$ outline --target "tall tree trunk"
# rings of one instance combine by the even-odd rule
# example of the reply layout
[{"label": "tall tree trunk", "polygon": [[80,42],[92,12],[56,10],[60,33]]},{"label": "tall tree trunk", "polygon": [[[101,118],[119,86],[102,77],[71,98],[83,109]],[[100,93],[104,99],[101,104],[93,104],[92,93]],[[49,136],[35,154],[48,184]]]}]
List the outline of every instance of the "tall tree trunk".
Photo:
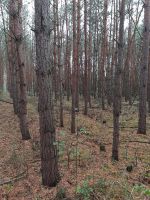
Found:
[{"label": "tall tree trunk", "polygon": [[84,0],[84,38],[85,36],[84,41],[84,52],[85,56],[84,61],[84,105],[85,103],[84,108],[84,114],[87,115],[88,109],[88,85],[87,79],[88,77],[88,71],[87,73],[88,65],[87,50],[87,42],[88,44],[87,37],[87,0]]},{"label": "tall tree trunk", "polygon": [[63,67],[61,63],[61,48],[62,48],[60,31],[60,25],[61,25],[59,21],[58,10],[58,0],[56,0],[56,8],[57,24],[57,37],[58,51],[57,49],[58,55],[57,55],[58,57],[57,62],[58,62],[59,78],[59,90],[60,106],[60,127],[63,127],[64,126],[63,117],[63,97],[62,82],[63,82],[62,77],[63,73],[62,75],[62,67]]},{"label": "tall tree trunk", "polygon": [[49,0],[35,0],[35,23],[36,45],[36,50],[37,72],[38,95],[38,106],[40,126],[40,132],[41,154],[41,161],[42,181],[43,185],[51,187],[56,186],[59,180],[58,161],[57,149],[56,144],[56,135],[55,130],[53,110],[52,91],[52,66],[50,63],[50,22]]},{"label": "tall tree trunk", "polygon": [[[8,43],[8,40],[7,35],[6,28],[4,15],[2,3],[2,0],[0,0],[0,4],[1,12],[2,21],[4,32],[5,41],[6,47],[6,52],[7,64],[5,65],[9,64],[7,65],[9,66],[10,59],[9,58]],[[4,83],[4,70],[5,72],[4,66],[3,59],[1,56],[0,60],[2,60],[1,65],[1,70],[0,68],[1,72],[0,72],[1,74],[1,89],[3,90],[5,86]],[[10,93],[10,84],[11,84],[10,80],[11,76],[10,78],[10,72],[8,67],[7,67],[6,67],[7,75],[7,87],[6,87]],[[2,52],[0,52],[1,54],[2,57]],[[2,42],[1,40],[0,42]]]},{"label": "tall tree trunk", "polygon": [[[125,101],[129,101],[130,104],[131,102],[131,91],[130,78],[131,64],[131,60],[133,59],[131,59],[133,55],[132,54],[132,41],[133,43],[132,38],[132,31],[131,33],[132,29],[132,18],[131,14],[132,16],[131,12],[129,15],[129,21],[128,34],[128,38],[127,51],[125,63],[124,69],[123,86],[123,96],[125,97]],[[132,1],[131,0],[129,4],[129,8],[130,12],[132,11],[130,10],[133,10],[132,5]]]},{"label": "tall tree trunk", "polygon": [[53,87],[55,100],[57,103],[58,97],[58,95],[57,88],[58,90],[57,83],[58,85],[57,80],[58,80],[57,77],[57,68],[58,70],[57,65],[58,67],[57,62],[57,7],[56,9],[57,5],[56,0],[53,0],[53,7],[54,23],[54,36],[53,51],[53,59],[54,63],[53,78]]},{"label": "tall tree trunk", "polygon": [[113,141],[112,154],[112,158],[115,160],[119,160],[119,119],[121,111],[121,97],[122,93],[121,84],[122,71],[123,59],[123,54],[124,28],[125,10],[125,0],[123,0],[121,1],[120,10],[120,18],[119,35],[118,45],[117,54],[117,63],[115,71],[114,86],[114,91],[113,108],[113,127],[114,125],[113,134]]},{"label": "tall tree trunk", "polygon": [[89,3],[89,38],[88,45],[89,43],[88,54],[88,76],[87,80],[88,78],[88,84],[87,82],[88,86],[87,85],[88,89],[88,101],[90,109],[92,107],[91,102],[91,77],[92,61],[92,20],[91,22],[92,12],[91,14],[92,10],[91,12],[92,8],[92,1],[90,0]]},{"label": "tall tree trunk", "polygon": [[101,82],[100,86],[100,90],[101,92],[100,91],[101,103],[103,111],[105,108],[105,67],[107,56],[107,14],[108,4],[108,0],[104,0],[104,4],[103,19],[103,23],[102,40],[101,55],[100,60],[101,58],[100,65],[100,82]]},{"label": "tall tree trunk", "polygon": [[109,39],[109,47],[107,53],[107,61],[106,76],[106,93],[108,105],[111,106],[112,102],[112,97],[111,93],[112,81],[113,77],[111,75],[111,63],[112,59],[113,45],[112,36],[113,28],[112,30],[113,20],[113,0],[111,2],[111,14],[110,12],[111,17],[110,24]]},{"label": "tall tree trunk", "polygon": [[78,0],[77,5],[77,62],[76,77],[76,98],[75,102],[76,100],[75,104],[76,108],[80,109],[79,108],[79,84],[80,68],[80,64],[79,60],[80,56],[79,58],[80,48],[80,33],[81,35],[80,30],[80,8],[81,10],[80,5],[80,0]]},{"label": "tall tree trunk", "polygon": [[[98,55],[98,33],[97,35],[98,31],[98,24],[97,20],[95,22],[95,28],[94,32],[95,30],[94,37],[93,41],[94,40],[93,42],[94,44],[93,51],[93,69],[92,84],[92,89],[94,98],[96,99],[97,89],[97,71]],[[97,15],[97,11],[96,9],[95,16],[94,15],[95,19],[97,19],[98,16]]]},{"label": "tall tree trunk", "polygon": [[18,114],[19,110],[19,101],[18,97],[19,93],[19,87],[18,89],[19,84],[17,84],[18,72],[18,68],[16,71],[17,62],[15,48],[15,38],[14,34],[15,30],[15,24],[14,26],[16,19],[16,10],[14,5],[15,5],[13,0],[10,0],[9,3],[9,32],[8,45],[9,57],[10,61],[9,64],[10,82],[10,95],[13,101],[13,106],[15,115],[16,114]]},{"label": "tall tree trunk", "polygon": [[70,88],[71,84],[70,77],[71,72],[70,69],[70,56],[71,52],[69,47],[71,47],[71,45],[69,43],[69,28],[68,17],[68,13],[67,0],[65,0],[66,16],[66,45],[65,60],[65,78],[66,76],[65,83],[65,87],[67,95],[67,99],[69,102],[71,90]]},{"label": "tall tree trunk", "polygon": [[77,59],[77,45],[76,30],[76,0],[73,0],[73,11],[72,15],[73,23],[73,60],[72,75],[72,108],[71,123],[71,132],[74,133],[75,133],[76,129],[75,131],[75,107],[76,91],[76,75]]},{"label": "tall tree trunk", "polygon": [[15,29],[16,31],[15,37],[16,39],[16,46],[18,63],[19,75],[20,82],[19,83],[19,113],[20,127],[22,135],[22,139],[27,140],[31,138],[29,132],[27,118],[27,91],[25,75],[25,67],[24,60],[23,43],[23,36],[22,19],[21,14],[22,4],[22,0],[18,0],[18,16]]},{"label": "tall tree trunk", "polygon": [[139,96],[139,114],[138,129],[137,133],[140,134],[146,134],[146,116],[147,108],[146,110],[147,94],[147,84],[148,70],[149,50],[150,32],[149,34],[150,28],[150,2],[149,0],[145,0],[144,9],[145,9],[144,16],[144,27],[143,36],[142,53],[141,63],[140,74],[140,79]]},{"label": "tall tree trunk", "polygon": [[[4,63],[3,58],[2,51],[0,48],[0,61],[1,59],[0,66],[0,92],[3,92],[4,80],[4,68],[3,70],[4,66]],[[0,40],[0,44],[1,46],[1,42]]]},{"label": "tall tree trunk", "polygon": [[13,64],[13,69],[15,69],[15,78],[14,76],[15,81],[15,85],[16,85],[15,89],[15,93],[17,93],[17,101],[18,105],[17,106],[18,108],[17,113],[19,118],[21,134],[22,134],[22,138],[23,140],[27,140],[31,138],[29,132],[27,118],[27,96],[26,89],[25,70],[24,56],[23,47],[23,36],[22,19],[21,15],[22,5],[22,0],[16,0],[15,2],[11,0],[10,3],[11,4],[10,7],[12,8],[10,14],[12,15],[13,19],[13,25],[14,29],[13,30],[14,48],[12,53],[11,54],[15,60],[15,61]]},{"label": "tall tree trunk", "polygon": [[149,59],[148,72],[148,77],[147,90],[147,94],[148,108],[148,113],[150,113],[150,49],[149,51]]}]

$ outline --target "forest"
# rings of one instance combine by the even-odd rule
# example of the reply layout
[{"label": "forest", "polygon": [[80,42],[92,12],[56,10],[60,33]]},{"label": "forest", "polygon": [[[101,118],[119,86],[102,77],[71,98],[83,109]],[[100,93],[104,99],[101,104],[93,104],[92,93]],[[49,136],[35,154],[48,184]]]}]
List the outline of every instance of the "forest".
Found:
[{"label": "forest", "polygon": [[150,0],[0,0],[0,200],[150,200]]}]

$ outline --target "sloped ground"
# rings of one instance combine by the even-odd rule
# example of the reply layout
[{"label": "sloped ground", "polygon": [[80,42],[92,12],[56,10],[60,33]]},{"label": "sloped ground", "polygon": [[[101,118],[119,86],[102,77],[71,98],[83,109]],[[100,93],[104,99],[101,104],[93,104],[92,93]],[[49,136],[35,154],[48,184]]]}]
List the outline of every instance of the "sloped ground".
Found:
[{"label": "sloped ground", "polygon": [[[39,131],[38,118],[38,114],[36,110],[36,100],[32,98],[29,101],[29,117],[29,125],[32,138],[30,141],[22,141],[17,118],[13,113],[13,109],[11,104],[0,102],[0,189],[0,199],[21,200],[32,200],[70,199],[83,199],[87,200],[94,199],[103,199],[107,200],[112,199],[116,200],[119,199],[123,200],[136,199],[149,199],[148,193],[150,188],[150,120],[148,116],[148,130],[146,136],[136,134],[137,120],[137,106],[131,108],[124,103],[121,120],[120,157],[120,162],[111,162],[112,136],[112,113],[110,109],[102,111],[96,107],[89,110],[88,116],[84,116],[81,111],[76,117],[76,125],[78,128],[78,134],[70,134],[70,105],[65,102],[64,121],[64,128],[57,128],[57,132],[59,155],[59,165],[61,177],[61,181],[56,188],[49,189],[41,186],[40,159]],[[133,166],[132,173],[126,170],[127,166]],[[55,113],[57,120],[59,115],[57,105]],[[100,146],[105,146],[106,151],[100,151]],[[58,124],[58,120],[55,122]]]}]

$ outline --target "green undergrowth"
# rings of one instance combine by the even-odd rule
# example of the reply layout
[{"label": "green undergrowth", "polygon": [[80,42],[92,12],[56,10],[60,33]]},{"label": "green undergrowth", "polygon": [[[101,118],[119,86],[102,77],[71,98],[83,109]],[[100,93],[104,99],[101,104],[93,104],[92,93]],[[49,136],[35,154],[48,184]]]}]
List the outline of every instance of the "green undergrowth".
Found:
[{"label": "green undergrowth", "polygon": [[150,197],[150,189],[145,186],[146,185],[140,184],[131,185],[126,181],[109,181],[105,179],[101,178],[94,183],[95,184],[90,184],[90,180],[89,179],[85,179],[81,184],[77,186],[76,195],[76,199],[81,200],[97,200],[95,199],[115,200],[119,199],[124,200],[132,200],[139,199],[137,200],[145,199],[149,199]]}]

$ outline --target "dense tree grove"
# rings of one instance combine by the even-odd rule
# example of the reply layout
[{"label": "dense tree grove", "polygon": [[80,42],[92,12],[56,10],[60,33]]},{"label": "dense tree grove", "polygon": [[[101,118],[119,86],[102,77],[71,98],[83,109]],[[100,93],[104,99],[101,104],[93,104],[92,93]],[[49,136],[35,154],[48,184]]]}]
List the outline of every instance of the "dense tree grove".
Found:
[{"label": "dense tree grove", "polygon": [[59,126],[64,128],[64,122],[65,116],[64,109],[64,102],[68,102],[71,104],[70,113],[70,134],[78,134],[78,130],[76,116],[80,112],[87,116],[90,109],[94,107],[94,101],[99,105],[97,109],[105,111],[110,108],[113,116],[112,147],[112,160],[119,161],[120,118],[122,107],[122,103],[130,104],[131,108],[135,101],[139,104],[137,134],[146,134],[146,118],[150,110],[150,53],[149,49],[150,35],[150,1],[129,0],[39,0],[31,1],[15,0],[0,0],[0,92],[9,93],[13,103],[14,112],[17,116],[19,120],[21,136],[23,140],[28,140],[32,138],[32,133],[29,132],[27,113],[27,99],[34,96],[38,98],[38,106],[40,135],[41,165],[42,183],[46,186],[56,186],[60,179],[57,143],[56,135],[55,112],[55,105],[59,106]]}]

